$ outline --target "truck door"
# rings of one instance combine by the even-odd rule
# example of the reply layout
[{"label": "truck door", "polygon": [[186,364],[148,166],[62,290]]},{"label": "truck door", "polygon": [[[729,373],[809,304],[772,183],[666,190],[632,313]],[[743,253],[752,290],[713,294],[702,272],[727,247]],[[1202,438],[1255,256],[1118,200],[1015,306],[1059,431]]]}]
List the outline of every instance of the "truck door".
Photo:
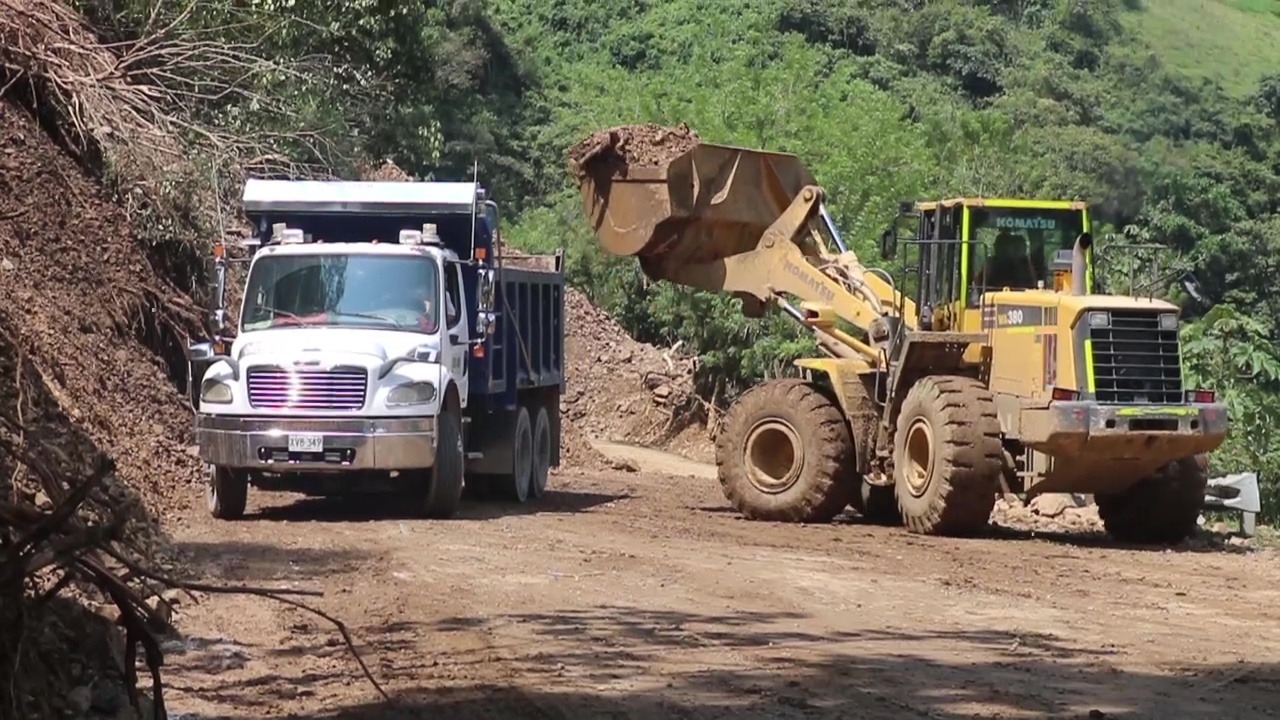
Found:
[{"label": "truck door", "polygon": [[460,401],[463,407],[467,405],[469,379],[468,366],[468,332],[459,264],[455,262],[446,262],[444,266],[445,316],[445,330],[442,351],[442,359],[458,387]]}]

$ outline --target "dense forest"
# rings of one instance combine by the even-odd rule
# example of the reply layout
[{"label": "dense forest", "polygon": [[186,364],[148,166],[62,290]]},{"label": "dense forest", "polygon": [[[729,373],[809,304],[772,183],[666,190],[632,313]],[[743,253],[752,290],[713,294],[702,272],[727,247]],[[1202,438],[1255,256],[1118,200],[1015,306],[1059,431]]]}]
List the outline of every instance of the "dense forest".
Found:
[{"label": "dense forest", "polygon": [[589,239],[564,162],[564,150],[594,129],[631,122],[687,123],[707,141],[798,153],[826,188],[836,220],[861,257],[874,258],[874,239],[903,199],[969,194],[1078,198],[1090,201],[1104,225],[1097,233],[1108,288],[1170,298],[1185,309],[1185,366],[1193,385],[1215,388],[1230,401],[1235,430],[1215,459],[1215,472],[1255,469],[1266,479],[1270,517],[1280,510],[1280,357],[1280,297],[1273,289],[1280,247],[1280,70],[1278,2],[1091,0],[209,0],[187,5],[146,0],[79,0],[78,7],[121,42],[165,35],[241,49],[244,64],[192,65],[182,82],[218,85],[184,110],[209,127],[262,142],[293,171],[321,169],[342,175],[386,158],[419,177],[469,177],[473,159],[503,207],[511,241],[533,250],[567,247],[572,281],[642,340],[687,347],[701,354],[699,385],[708,396],[727,399],[757,378],[781,372],[808,346],[783,319],[746,320],[731,300],[643,281],[633,264],[601,256]]}]

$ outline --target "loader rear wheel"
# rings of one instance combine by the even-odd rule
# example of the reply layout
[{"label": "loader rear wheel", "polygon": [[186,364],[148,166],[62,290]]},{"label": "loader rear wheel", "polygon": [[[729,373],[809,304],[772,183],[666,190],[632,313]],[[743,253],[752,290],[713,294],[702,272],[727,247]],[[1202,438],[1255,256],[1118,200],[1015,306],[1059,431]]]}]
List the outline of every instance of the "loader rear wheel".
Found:
[{"label": "loader rear wheel", "polygon": [[718,474],[725,496],[744,517],[754,520],[811,523],[829,522],[856,498],[857,485],[848,481],[844,469],[852,465],[854,445],[841,409],[814,385],[794,378],[766,382],[746,392],[727,413],[724,428],[717,441]]},{"label": "loader rear wheel", "polygon": [[901,525],[903,521],[902,514],[897,505],[894,486],[874,485],[863,480],[860,484],[859,500],[853,505],[867,522],[879,525]]},{"label": "loader rear wheel", "polygon": [[911,532],[936,535],[971,535],[987,527],[996,498],[1003,464],[1003,450],[993,396],[983,384],[971,378],[952,376],[925,377],[910,389],[900,409],[894,441],[895,494],[904,523]]},{"label": "loader rear wheel", "polygon": [[1202,454],[1169,463],[1154,474],[1118,493],[1095,494],[1095,500],[1101,518],[1108,533],[1117,541],[1145,544],[1177,544],[1193,534],[1197,526],[1197,520],[1203,506],[1208,479],[1207,457]]}]

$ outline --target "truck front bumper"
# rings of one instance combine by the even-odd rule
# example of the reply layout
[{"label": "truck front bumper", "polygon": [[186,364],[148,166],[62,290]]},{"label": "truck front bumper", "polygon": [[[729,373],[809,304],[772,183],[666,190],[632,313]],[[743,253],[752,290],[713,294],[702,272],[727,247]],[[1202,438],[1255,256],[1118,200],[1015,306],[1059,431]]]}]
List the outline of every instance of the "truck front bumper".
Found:
[{"label": "truck front bumper", "polygon": [[[279,472],[302,471],[392,470],[426,469],[434,466],[436,447],[436,422],[434,418],[363,419],[271,418],[220,416],[200,414],[196,418],[196,434],[201,459],[214,465]],[[290,450],[291,437],[295,445],[310,444],[306,451]],[[318,441],[322,449],[315,450]]]}]

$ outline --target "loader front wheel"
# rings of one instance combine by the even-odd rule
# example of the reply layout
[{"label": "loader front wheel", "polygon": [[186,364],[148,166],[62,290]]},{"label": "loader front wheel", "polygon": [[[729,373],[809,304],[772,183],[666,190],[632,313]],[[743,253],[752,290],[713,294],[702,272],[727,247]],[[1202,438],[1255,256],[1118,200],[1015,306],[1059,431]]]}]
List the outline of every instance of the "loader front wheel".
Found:
[{"label": "loader front wheel", "polygon": [[911,388],[901,406],[894,439],[895,495],[905,524],[910,531],[923,534],[960,536],[974,534],[987,526],[996,500],[1003,463],[1003,450],[993,396],[986,387],[974,379],[954,375],[923,378]]},{"label": "loader front wheel", "polygon": [[852,464],[854,448],[848,426],[839,407],[814,385],[795,378],[765,382],[746,392],[727,413],[724,428],[716,442],[718,474],[725,496],[746,519],[806,523],[828,523],[854,500],[858,486],[844,480],[849,476],[844,470]]},{"label": "loader front wheel", "polygon": [[1095,501],[1106,531],[1117,541],[1139,544],[1177,544],[1193,534],[1197,526],[1197,520],[1203,506],[1208,479],[1207,457],[1202,454],[1169,463],[1154,474],[1118,493],[1095,494]]}]

